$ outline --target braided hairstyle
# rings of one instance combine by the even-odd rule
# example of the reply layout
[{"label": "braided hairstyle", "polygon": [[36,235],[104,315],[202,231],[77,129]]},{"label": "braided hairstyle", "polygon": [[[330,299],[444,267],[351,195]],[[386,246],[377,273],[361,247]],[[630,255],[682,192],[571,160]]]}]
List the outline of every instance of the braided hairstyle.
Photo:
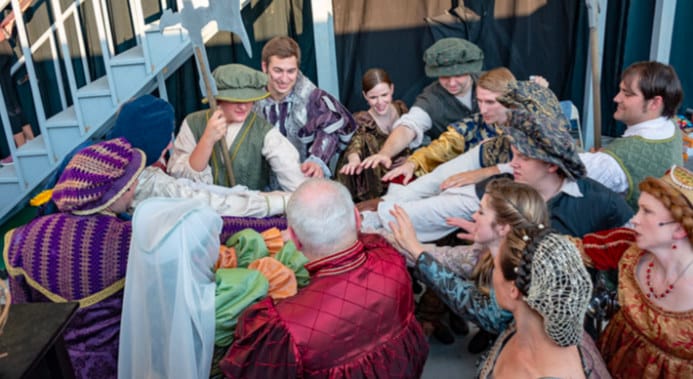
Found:
[{"label": "braided hairstyle", "polygon": [[[535,228],[538,224],[548,225],[549,215],[545,202],[539,193],[533,188],[525,184],[515,182],[507,178],[491,180],[487,185],[485,194],[489,200],[489,206],[496,214],[494,225],[507,225],[522,235]],[[493,265],[493,258],[489,252],[485,251],[472,271],[472,278],[481,292],[488,295]]]},{"label": "braided hairstyle", "polygon": [[534,253],[545,236],[557,232],[550,228],[540,224],[529,230],[528,229],[526,234],[521,234],[514,231],[509,234],[505,244],[506,248],[501,250],[500,262],[503,275],[506,280],[513,280],[519,291],[527,297],[531,282],[531,277],[532,265]]},{"label": "braided hairstyle", "polygon": [[661,180],[650,177],[648,177],[639,184],[639,188],[641,192],[646,192],[654,197],[664,205],[670,212],[673,220],[681,224],[687,233],[689,242],[693,243],[693,207],[682,194]]}]

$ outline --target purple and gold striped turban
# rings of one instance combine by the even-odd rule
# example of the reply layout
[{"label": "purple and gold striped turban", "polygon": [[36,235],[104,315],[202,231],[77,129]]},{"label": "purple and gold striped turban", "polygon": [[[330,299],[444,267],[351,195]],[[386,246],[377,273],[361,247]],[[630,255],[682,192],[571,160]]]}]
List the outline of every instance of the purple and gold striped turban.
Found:
[{"label": "purple and gold striped turban", "polygon": [[133,148],[125,138],[117,138],[95,144],[85,148],[77,153],[70,161],[57,182],[52,195],[53,200],[61,212],[70,212],[77,215],[87,215],[99,212],[107,208],[125,193],[135,181],[139,173],[143,170],[146,159],[144,153],[139,149]]}]

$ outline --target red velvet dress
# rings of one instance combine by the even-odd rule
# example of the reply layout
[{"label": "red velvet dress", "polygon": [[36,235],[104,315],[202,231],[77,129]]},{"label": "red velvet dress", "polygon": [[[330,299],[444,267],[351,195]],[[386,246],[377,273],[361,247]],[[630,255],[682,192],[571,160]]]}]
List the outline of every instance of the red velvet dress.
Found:
[{"label": "red velvet dress", "polygon": [[352,247],[306,265],[311,274],[311,283],[294,296],[274,304],[270,298],[251,306],[240,318],[234,341],[219,366],[227,376],[233,378],[416,378],[420,377],[428,352],[428,344],[415,317],[411,281],[403,258],[379,236],[364,235]]}]

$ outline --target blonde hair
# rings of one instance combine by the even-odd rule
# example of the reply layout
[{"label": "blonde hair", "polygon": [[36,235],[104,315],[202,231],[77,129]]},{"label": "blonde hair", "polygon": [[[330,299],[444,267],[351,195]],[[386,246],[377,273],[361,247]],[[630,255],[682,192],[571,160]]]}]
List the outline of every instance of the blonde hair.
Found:
[{"label": "blonde hair", "polygon": [[512,73],[506,67],[498,67],[483,73],[479,78],[477,84],[478,86],[490,91],[502,94],[506,93],[510,84],[514,83],[516,79]]},{"label": "blonde hair", "polygon": [[[545,202],[539,193],[533,188],[526,184],[518,183],[506,178],[493,180],[488,183],[485,194],[488,198],[490,207],[496,214],[494,224],[509,225],[512,229],[511,234],[516,233],[523,235],[536,228],[538,224],[549,225],[549,213]],[[472,273],[472,278],[482,293],[488,294],[493,266],[493,258],[487,251],[479,260]]]}]

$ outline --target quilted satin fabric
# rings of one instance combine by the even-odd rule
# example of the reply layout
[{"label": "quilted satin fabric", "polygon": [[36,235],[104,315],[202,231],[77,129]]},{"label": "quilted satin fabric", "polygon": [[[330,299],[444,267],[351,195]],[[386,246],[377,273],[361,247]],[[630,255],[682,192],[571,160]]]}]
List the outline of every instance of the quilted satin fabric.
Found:
[{"label": "quilted satin fabric", "polygon": [[413,313],[414,307],[410,280],[402,257],[379,236],[365,235],[350,248],[306,265],[311,274],[311,283],[294,296],[273,304],[271,299],[266,299],[250,307],[239,321],[235,341],[220,364],[225,374],[232,378],[300,377],[309,378],[353,378],[366,377],[419,378],[428,353],[428,344]]}]

